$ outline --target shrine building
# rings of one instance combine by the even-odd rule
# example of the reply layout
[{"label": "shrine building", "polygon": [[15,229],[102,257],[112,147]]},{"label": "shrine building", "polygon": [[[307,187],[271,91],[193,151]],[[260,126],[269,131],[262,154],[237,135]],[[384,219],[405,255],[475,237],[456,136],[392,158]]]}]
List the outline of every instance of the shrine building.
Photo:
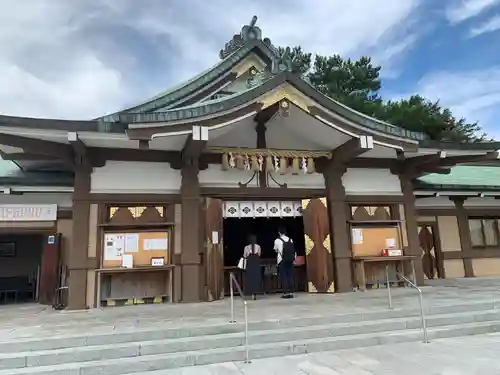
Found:
[{"label": "shrine building", "polygon": [[429,141],[426,136],[361,114],[321,94],[293,70],[288,50],[281,54],[256,24],[256,17],[221,49],[218,64],[177,87],[131,107],[94,120],[80,121],[0,116],[1,185],[0,204],[0,304],[30,300],[51,305],[58,294],[64,295],[69,309],[149,303],[211,301],[227,297],[230,271],[242,281],[238,264],[249,234],[255,234],[263,252],[264,292],[279,292],[273,243],[279,227],[284,227],[294,241],[300,262],[296,267],[296,291],[306,293],[341,293],[380,287],[385,282],[384,249],[401,250],[391,264],[423,285],[426,279],[492,276],[500,276],[500,168],[498,163],[500,142],[460,144]]}]

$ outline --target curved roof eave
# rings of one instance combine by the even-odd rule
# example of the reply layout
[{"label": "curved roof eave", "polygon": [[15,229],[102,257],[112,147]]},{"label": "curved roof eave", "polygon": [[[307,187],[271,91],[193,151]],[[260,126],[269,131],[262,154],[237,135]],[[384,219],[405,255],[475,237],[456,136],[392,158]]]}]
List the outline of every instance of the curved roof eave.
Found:
[{"label": "curved roof eave", "polygon": [[257,47],[262,52],[268,57],[273,59],[273,51],[262,40],[254,40],[246,45],[238,49],[210,68],[194,77],[182,83],[139,104],[111,114],[103,116],[96,120],[111,122],[117,121],[120,114],[127,113],[141,113],[153,111],[163,107],[171,105],[189,95],[196,93],[196,91],[218,78],[229,71]]},{"label": "curved roof eave", "polygon": [[484,151],[486,152],[491,151],[491,152],[500,150],[500,142],[496,141],[492,142],[475,142],[465,143],[445,142],[429,140],[424,140],[419,143],[419,147],[424,148],[443,150],[456,150],[479,151]]},{"label": "curved roof eave", "polygon": [[0,127],[26,128],[29,129],[54,130],[69,131],[86,131],[93,132],[116,133],[124,133],[126,128],[123,125],[114,123],[101,123],[95,120],[69,120],[46,118],[18,117],[14,116],[0,115]]},{"label": "curved roof eave", "polygon": [[256,100],[261,96],[287,82],[325,108],[357,124],[363,131],[363,127],[368,132],[378,132],[414,143],[424,137],[419,133],[415,133],[370,117],[355,111],[325,96],[299,77],[291,72],[282,72],[259,85],[245,91],[234,94],[230,96],[185,107],[162,112],[148,113],[127,113],[121,115],[122,122],[130,123],[129,128],[141,128],[140,124],[164,122],[183,122],[190,123],[209,116],[216,116],[233,108],[240,107],[246,103],[250,103]]}]

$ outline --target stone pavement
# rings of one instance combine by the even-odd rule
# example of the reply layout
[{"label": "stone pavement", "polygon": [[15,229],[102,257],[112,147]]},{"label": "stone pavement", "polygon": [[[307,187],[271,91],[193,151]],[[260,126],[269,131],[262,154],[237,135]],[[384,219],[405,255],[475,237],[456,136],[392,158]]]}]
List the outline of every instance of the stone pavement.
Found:
[{"label": "stone pavement", "polygon": [[[0,342],[19,339],[75,335],[112,332],[154,328],[160,325],[164,328],[173,327],[225,324],[230,319],[230,304],[227,298],[220,301],[208,303],[172,304],[129,306],[81,311],[54,311],[49,307],[32,304],[28,305],[0,306]],[[283,300],[276,296],[266,296],[259,300],[249,302],[249,321],[276,320],[303,317],[310,317],[341,314],[358,313],[388,310],[387,289],[380,289],[364,292],[337,294],[298,294],[294,300]],[[440,306],[492,301],[500,303],[500,278],[472,278],[466,279],[430,281],[434,286],[423,286],[425,308],[436,308]],[[405,288],[393,288],[393,309],[419,309],[418,297],[415,289]],[[243,310],[241,302],[238,298],[235,302],[235,314],[237,321],[243,322]]]},{"label": "stone pavement", "polygon": [[255,360],[249,364],[241,363],[226,363],[161,371],[141,373],[140,375],[423,375],[500,375],[500,333],[481,336],[436,340],[428,344],[418,343],[409,343],[311,354],[305,355]]}]

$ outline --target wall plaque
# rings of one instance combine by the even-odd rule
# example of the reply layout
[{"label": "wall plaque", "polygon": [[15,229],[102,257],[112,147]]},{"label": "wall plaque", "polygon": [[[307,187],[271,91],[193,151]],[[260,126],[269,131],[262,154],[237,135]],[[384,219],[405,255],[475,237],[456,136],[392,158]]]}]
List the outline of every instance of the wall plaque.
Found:
[{"label": "wall plaque", "polygon": [[45,205],[41,204],[33,205],[21,205],[8,204],[4,205],[0,205],[0,221],[53,221],[57,220],[57,204],[51,204]]}]

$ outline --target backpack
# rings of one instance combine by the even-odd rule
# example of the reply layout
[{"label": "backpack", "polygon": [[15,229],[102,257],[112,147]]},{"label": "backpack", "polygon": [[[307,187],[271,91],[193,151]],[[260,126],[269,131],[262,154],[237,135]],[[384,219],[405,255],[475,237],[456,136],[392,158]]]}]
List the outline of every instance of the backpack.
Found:
[{"label": "backpack", "polygon": [[282,260],[283,264],[289,266],[293,265],[293,264],[295,260],[295,250],[294,243],[293,243],[290,238],[288,241],[284,241],[282,238],[281,240],[283,243]]}]

